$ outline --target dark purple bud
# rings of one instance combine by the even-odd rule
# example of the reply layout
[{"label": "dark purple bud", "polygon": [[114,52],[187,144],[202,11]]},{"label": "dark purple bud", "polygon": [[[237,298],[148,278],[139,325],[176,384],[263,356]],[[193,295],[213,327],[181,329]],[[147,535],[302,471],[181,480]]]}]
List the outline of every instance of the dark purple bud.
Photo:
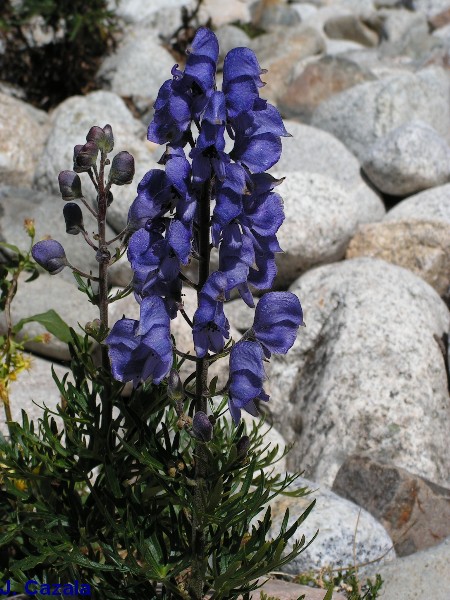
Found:
[{"label": "dark purple bud", "polygon": [[184,398],[184,391],[182,382],[178,373],[174,368],[170,372],[168,380],[168,385],[167,392],[170,399],[176,402],[181,402]]},{"label": "dark purple bud", "polygon": [[74,147],[74,170],[78,173],[87,171],[95,165],[96,163],[98,152],[98,148],[97,144],[93,141],[89,141],[82,146],[78,145]]},{"label": "dark purple bud", "polygon": [[52,239],[37,242],[32,248],[32,255],[35,261],[52,275],[59,273],[68,263],[64,249],[60,243]]},{"label": "dark purple bud", "polygon": [[89,131],[85,139],[89,142],[93,142],[97,145],[98,149],[106,154],[112,151],[114,144],[114,140],[111,127],[110,125],[106,125],[104,129],[98,126],[93,126]]},{"label": "dark purple bud", "polygon": [[194,414],[192,425],[192,431],[195,437],[200,440],[206,442],[211,440],[213,435],[213,427],[206,414],[201,411],[199,411]]},{"label": "dark purple bud", "polygon": [[132,182],[135,172],[134,157],[126,151],[120,152],[113,158],[109,175],[109,182],[116,185],[122,185],[129,184]]},{"label": "dark purple bud", "polygon": [[91,141],[95,143],[99,146],[103,140],[105,136],[104,137],[104,132],[102,128],[98,126],[93,126],[89,131],[86,137],[87,142]]},{"label": "dark purple bud", "polygon": [[238,441],[236,444],[237,451],[237,455],[238,459],[242,459],[241,460],[245,458],[248,452],[250,445],[250,438],[247,436],[242,436]]},{"label": "dark purple bud", "polygon": [[68,201],[83,198],[81,186],[81,181],[79,175],[73,171],[66,170],[61,172],[58,176],[59,187],[63,200]]},{"label": "dark purple bud", "polygon": [[63,213],[66,225],[66,232],[69,234],[76,235],[80,233],[80,231],[84,231],[83,216],[81,209],[76,203],[70,202],[65,205],[63,209]]}]

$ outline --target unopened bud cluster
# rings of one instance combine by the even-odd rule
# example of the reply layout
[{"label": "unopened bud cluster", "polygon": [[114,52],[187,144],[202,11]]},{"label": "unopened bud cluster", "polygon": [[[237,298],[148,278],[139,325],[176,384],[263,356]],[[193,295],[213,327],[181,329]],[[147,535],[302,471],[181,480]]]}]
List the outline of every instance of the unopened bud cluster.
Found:
[{"label": "unopened bud cluster", "polygon": [[[113,184],[119,186],[131,183],[135,173],[134,159],[128,152],[122,151],[113,157],[108,179],[104,180],[104,168],[110,162],[107,156],[114,149],[114,139],[112,127],[108,124],[103,127],[92,126],[86,137],[86,144],[75,145],[73,153],[73,170],[63,170],[58,177],[59,187],[62,199],[66,202],[63,211],[67,234],[76,235],[81,233],[96,253],[97,262],[108,265],[112,257],[106,240],[101,240],[98,246],[89,239],[84,224],[83,213],[80,202],[96,215],[98,221],[105,222],[107,208],[114,199],[110,189]],[[63,247],[59,242],[50,239],[38,242],[32,249],[32,254],[37,263],[51,274],[57,274],[67,265],[79,273],[83,273],[68,263]],[[97,198],[97,206],[90,206],[84,196],[82,190],[81,173],[87,173],[96,188]]]}]

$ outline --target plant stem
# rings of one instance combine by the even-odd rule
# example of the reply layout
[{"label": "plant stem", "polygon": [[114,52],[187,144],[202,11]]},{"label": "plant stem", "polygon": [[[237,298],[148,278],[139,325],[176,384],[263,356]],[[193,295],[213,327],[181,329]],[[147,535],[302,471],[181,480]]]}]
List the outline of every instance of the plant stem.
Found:
[{"label": "plant stem", "polygon": [[[99,266],[98,279],[99,277],[98,301],[100,316],[100,322],[105,331],[108,329],[108,270],[110,255],[106,241],[106,223],[107,201],[107,192],[105,188],[104,177],[104,171],[106,156],[102,151],[100,161],[100,167],[97,179],[98,181],[98,235],[99,249],[97,255]],[[103,439],[106,441],[112,418],[112,406],[109,387],[105,385],[101,394],[102,410],[102,421],[101,428],[103,435]],[[102,345],[101,352],[101,365],[104,370],[109,371],[110,367],[108,354],[106,345]]]},{"label": "plant stem", "polygon": [[11,365],[11,343],[13,339],[12,325],[11,306],[13,300],[16,294],[18,285],[18,279],[22,270],[21,264],[14,273],[6,297],[4,311],[7,328],[5,341],[3,351],[2,353],[4,357],[7,376],[4,383],[4,394],[2,399],[8,430],[11,436],[10,422],[12,421],[12,415],[10,406],[8,386],[9,382],[9,376]]},{"label": "plant stem", "polygon": [[[203,596],[203,589],[206,571],[207,561],[205,554],[205,544],[203,519],[204,509],[204,492],[206,469],[206,454],[203,443],[197,443],[195,450],[195,477],[196,485],[194,495],[194,504],[192,530],[192,557],[190,590],[193,600],[201,600]],[[214,180],[211,179],[204,183],[200,200],[199,215],[198,246],[199,257],[197,293],[199,302],[200,292],[209,276],[210,262],[210,205]],[[208,391],[207,385],[208,365],[208,359],[201,358],[197,360],[196,369],[195,411],[207,412],[207,397]]]}]

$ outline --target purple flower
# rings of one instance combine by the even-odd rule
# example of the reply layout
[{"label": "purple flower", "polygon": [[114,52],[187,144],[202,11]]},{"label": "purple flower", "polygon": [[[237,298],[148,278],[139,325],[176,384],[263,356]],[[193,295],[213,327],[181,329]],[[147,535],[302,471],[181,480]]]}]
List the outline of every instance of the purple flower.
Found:
[{"label": "purple flower", "polygon": [[223,306],[227,284],[227,279],[220,271],[212,273],[199,294],[199,305],[194,315],[193,321],[194,325],[193,330],[193,334],[195,349],[198,357],[204,357],[207,353],[210,350],[216,353],[223,350],[225,338],[229,338],[229,323],[224,313]]},{"label": "purple flower", "polygon": [[115,379],[124,382],[132,381],[135,388],[140,383],[151,379],[157,385],[169,372],[173,363],[172,345],[170,335],[170,320],[163,302],[160,298],[154,296],[143,299],[141,306],[140,321],[124,318],[116,322],[105,341],[109,348],[112,372]]},{"label": "purple flower", "polygon": [[185,141],[184,136],[189,128],[192,119],[199,120],[201,114],[204,110],[210,96],[214,89],[216,68],[219,50],[216,35],[211,31],[203,27],[198,30],[192,43],[188,50],[188,56],[184,72],[178,70],[178,64],[172,70],[173,79],[165,82],[161,88],[154,106],[155,110],[154,118],[149,126],[147,136],[149,140],[160,144],[171,143],[184,145]]},{"label": "purple flower", "polygon": [[140,229],[131,236],[129,241],[128,252],[128,257],[135,274],[143,284],[142,289],[138,292],[145,296],[149,289],[158,281],[166,283],[172,281],[178,276],[180,268],[180,261],[175,252],[170,246],[169,242],[159,233],[144,229]]},{"label": "purple flower", "polygon": [[229,409],[235,424],[238,424],[241,416],[241,409],[245,410],[254,416],[259,415],[254,400],[268,401],[269,397],[264,391],[263,386],[263,382],[265,378],[263,363],[264,354],[261,346],[258,342],[250,341],[240,341],[231,349],[229,366],[230,370],[229,403]]},{"label": "purple flower", "polygon": [[57,241],[52,239],[37,242],[32,248],[32,255],[35,261],[52,275],[54,275],[62,271],[68,263],[63,246]]},{"label": "purple flower", "polygon": [[269,358],[272,352],[276,354],[286,354],[295,342],[296,337],[299,326],[303,325],[303,314],[300,302],[295,294],[288,292],[270,292],[262,296],[256,307],[253,326],[254,337],[260,342],[263,348],[265,356]]},{"label": "purple flower", "polygon": [[138,185],[138,195],[130,207],[128,215],[128,225],[131,230],[135,230],[146,226],[148,221],[152,221],[162,216],[168,211],[174,208],[176,199],[173,193],[172,185],[165,172],[160,169],[153,169],[146,173],[146,174]]},{"label": "purple flower", "polygon": [[216,91],[211,95],[203,117],[200,132],[195,147],[191,151],[193,179],[195,183],[202,183],[211,177],[213,172],[221,182],[224,180],[226,175],[226,166],[230,161],[229,155],[224,152],[225,144],[224,136],[226,119],[225,102],[224,93]]}]

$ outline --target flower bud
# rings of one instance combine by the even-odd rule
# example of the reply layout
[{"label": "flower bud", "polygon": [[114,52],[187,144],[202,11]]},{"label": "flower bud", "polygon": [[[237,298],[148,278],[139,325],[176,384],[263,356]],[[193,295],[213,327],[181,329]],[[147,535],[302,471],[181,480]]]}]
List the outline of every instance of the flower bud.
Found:
[{"label": "flower bud", "polygon": [[170,399],[176,402],[182,401],[184,398],[184,391],[182,382],[178,373],[175,369],[171,369],[168,380],[168,385],[167,392]]},{"label": "flower bud", "polygon": [[98,148],[97,144],[93,141],[89,141],[82,146],[78,145],[74,147],[74,170],[78,173],[87,171],[91,168],[96,164],[98,152]]},{"label": "flower bud", "polygon": [[238,459],[244,459],[246,456],[250,446],[250,441],[249,437],[245,435],[240,438],[236,444]]},{"label": "flower bud", "polygon": [[58,178],[59,186],[63,201],[69,201],[82,198],[81,180],[78,174],[73,171],[67,170],[59,173]]},{"label": "flower bud", "polygon": [[103,127],[103,129],[105,137],[104,146],[103,148],[104,152],[108,153],[112,151],[114,147],[114,139],[113,132],[111,127],[112,126],[108,124]]},{"label": "flower bud", "polygon": [[201,411],[199,411],[194,414],[192,425],[192,431],[195,437],[200,440],[206,442],[211,440],[213,435],[213,427],[206,414]]},{"label": "flower bud", "polygon": [[95,319],[92,321],[87,322],[84,328],[86,332],[94,338],[99,335],[101,328],[101,323],[100,319]]},{"label": "flower bud", "polygon": [[85,139],[89,142],[93,142],[97,145],[98,149],[106,154],[112,151],[114,144],[114,140],[111,127],[110,125],[107,125],[103,128],[97,126],[93,126],[89,131]]},{"label": "flower bud", "polygon": [[84,231],[83,216],[81,209],[76,203],[70,202],[65,205],[63,209],[63,213],[66,225],[66,232],[69,234],[76,235],[80,233],[80,231]]},{"label": "flower bud", "polygon": [[32,248],[32,255],[35,261],[52,275],[59,273],[68,263],[64,249],[58,241],[51,239],[39,241]]},{"label": "flower bud", "polygon": [[24,222],[24,228],[26,232],[30,238],[34,238],[35,234],[35,223],[34,219],[25,219]]},{"label": "flower bud", "polygon": [[132,182],[135,172],[134,157],[126,151],[120,152],[113,158],[109,174],[109,182],[116,185],[122,185],[129,184]]}]

